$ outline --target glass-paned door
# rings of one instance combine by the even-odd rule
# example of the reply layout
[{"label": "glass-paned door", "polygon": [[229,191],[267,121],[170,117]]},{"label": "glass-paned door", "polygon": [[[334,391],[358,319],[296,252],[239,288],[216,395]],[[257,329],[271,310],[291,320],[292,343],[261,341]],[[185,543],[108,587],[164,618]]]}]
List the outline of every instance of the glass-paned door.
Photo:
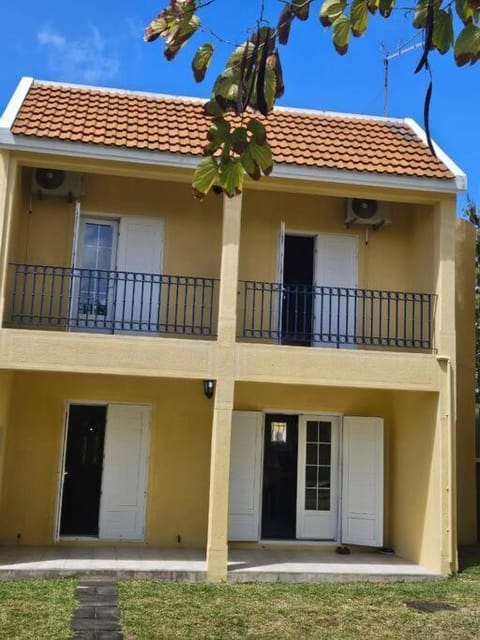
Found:
[{"label": "glass-paned door", "polygon": [[330,540],[337,538],[338,465],[338,419],[334,417],[301,416],[299,421],[298,482],[297,509],[297,538]]},{"label": "glass-paned door", "polygon": [[75,328],[98,329],[102,330],[113,331],[113,310],[116,291],[116,281],[115,274],[118,228],[118,221],[101,219],[85,218],[80,221],[77,256],[73,279],[73,297],[75,302],[72,306],[71,326]]}]

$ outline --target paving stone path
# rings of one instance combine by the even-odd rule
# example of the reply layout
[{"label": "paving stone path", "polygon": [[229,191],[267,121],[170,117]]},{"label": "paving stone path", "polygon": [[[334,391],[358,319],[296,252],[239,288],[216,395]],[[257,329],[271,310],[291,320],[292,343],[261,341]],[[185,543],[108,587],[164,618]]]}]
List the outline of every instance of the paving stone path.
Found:
[{"label": "paving stone path", "polygon": [[116,579],[107,579],[97,578],[81,580],[76,590],[75,594],[79,604],[73,614],[71,621],[72,639],[77,640],[124,640],[120,625],[120,612],[118,604],[118,584]]}]

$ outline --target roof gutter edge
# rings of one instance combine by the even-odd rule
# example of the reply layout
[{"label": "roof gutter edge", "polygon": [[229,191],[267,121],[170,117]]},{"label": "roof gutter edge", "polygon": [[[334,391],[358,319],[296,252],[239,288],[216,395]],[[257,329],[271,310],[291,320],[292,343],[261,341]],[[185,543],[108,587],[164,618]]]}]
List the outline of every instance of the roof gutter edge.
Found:
[{"label": "roof gutter edge", "polygon": [[[201,156],[187,155],[109,147],[104,145],[66,142],[47,139],[40,139],[28,136],[16,136],[8,129],[0,128],[0,148],[17,152],[38,153],[107,161],[126,162],[137,164],[153,165],[157,164],[172,168],[194,170]],[[333,169],[323,169],[278,163],[274,167],[274,177],[295,180],[317,181],[382,188],[448,193],[454,194],[465,190],[464,174],[453,179],[420,178]]]},{"label": "roof gutter edge", "polygon": [[[468,183],[466,174],[443,150],[439,145],[432,140],[433,147],[435,151],[437,158],[447,166],[450,171],[454,174],[456,180],[464,186],[460,189],[466,192]],[[405,118],[405,123],[412,129],[425,145],[428,145],[427,136],[425,132],[416,121],[410,118]]]}]

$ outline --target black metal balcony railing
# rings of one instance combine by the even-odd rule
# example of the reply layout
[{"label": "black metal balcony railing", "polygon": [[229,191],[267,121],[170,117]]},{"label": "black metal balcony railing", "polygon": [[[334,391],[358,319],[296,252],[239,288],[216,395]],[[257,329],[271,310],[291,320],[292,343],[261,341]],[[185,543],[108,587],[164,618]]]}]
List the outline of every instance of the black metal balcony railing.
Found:
[{"label": "black metal balcony railing", "polygon": [[241,303],[241,321],[240,334],[242,338],[272,341],[293,345],[310,345],[321,344],[338,348],[358,345],[396,348],[433,350],[433,321],[436,296],[432,294],[361,289],[323,286],[291,285],[283,286],[277,283],[242,281],[240,285]]},{"label": "black metal balcony railing", "polygon": [[214,336],[216,331],[218,280],[210,278],[74,268],[40,265],[10,264],[9,293],[10,300],[8,323],[13,326],[44,327],[71,330],[88,330],[102,332],[128,332]]}]

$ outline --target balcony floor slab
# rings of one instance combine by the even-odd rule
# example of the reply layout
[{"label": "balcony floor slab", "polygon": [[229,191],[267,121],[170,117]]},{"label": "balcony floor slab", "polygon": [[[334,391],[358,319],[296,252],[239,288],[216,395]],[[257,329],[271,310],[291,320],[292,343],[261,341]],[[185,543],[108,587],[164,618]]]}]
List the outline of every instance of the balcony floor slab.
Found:
[{"label": "balcony floor slab", "polygon": [[[205,550],[185,549],[166,549],[149,547],[97,546],[80,547],[57,545],[53,546],[0,546],[0,581],[13,580],[67,577],[104,576],[122,579],[143,579],[185,582],[204,582],[206,578]],[[385,556],[372,552],[354,552],[346,557],[330,551],[314,550],[309,551],[299,550],[231,549],[229,553],[228,582],[241,582],[308,583],[369,581],[374,582],[409,582],[441,579],[439,575],[419,565],[407,562],[395,556]]]}]

